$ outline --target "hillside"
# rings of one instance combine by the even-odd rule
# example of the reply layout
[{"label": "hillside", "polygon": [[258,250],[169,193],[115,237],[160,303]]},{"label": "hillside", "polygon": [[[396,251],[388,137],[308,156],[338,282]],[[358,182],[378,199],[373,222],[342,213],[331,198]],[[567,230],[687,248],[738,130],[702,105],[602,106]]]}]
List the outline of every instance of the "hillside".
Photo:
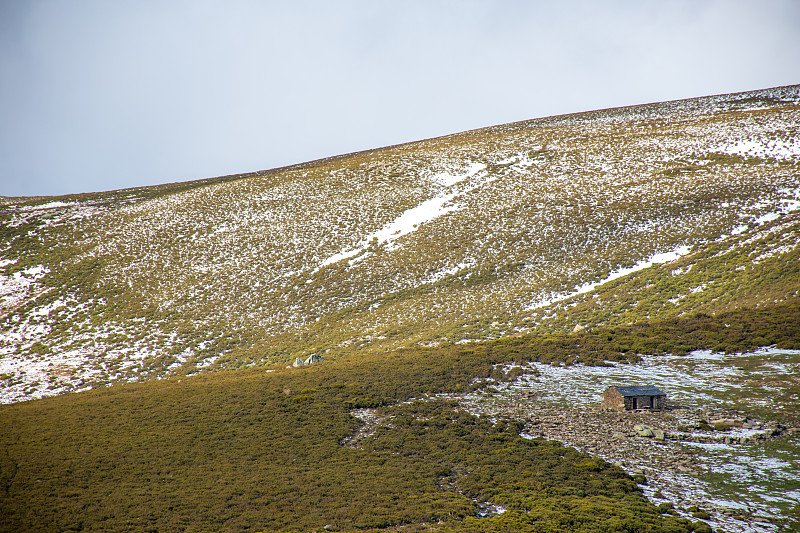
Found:
[{"label": "hillside", "polygon": [[[709,515],[727,531],[772,531],[800,523],[791,494],[798,489],[796,471],[785,460],[797,452],[799,431],[792,440],[774,439],[740,447],[757,474],[768,480],[693,477],[664,478],[654,465],[628,450],[623,463],[647,466],[647,475],[630,475],[594,448],[590,454],[529,433],[560,427],[561,423],[531,426],[531,414],[521,416],[520,407],[532,409],[534,419],[546,411],[546,404],[519,397],[546,372],[580,370],[574,359],[603,365],[603,358],[637,358],[634,347],[671,346],[683,332],[679,345],[692,349],[725,343],[742,350],[749,331],[773,343],[800,346],[796,307],[707,317],[557,337],[527,336],[465,346],[408,349],[384,354],[359,353],[301,368],[255,368],[125,385],[0,406],[0,531],[472,531],[476,532],[555,531],[707,532]],[[784,383],[770,381],[770,391],[756,384],[747,405],[783,389],[784,423],[799,423],[800,404],[795,385],[784,375]],[[659,444],[638,441],[639,446],[675,457],[685,457],[691,447],[672,438]],[[683,408],[660,417],[644,416],[648,423],[686,422]],[[560,405],[557,421],[570,414],[551,379],[541,383]],[[722,498],[733,498],[733,516],[717,513]],[[595,430],[604,441],[620,427],[612,424]],[[728,397],[718,373],[713,376],[723,402]],[[706,459],[694,450],[690,456],[698,469]],[[773,412],[768,403],[754,414],[768,416]],[[791,365],[800,369],[800,351],[795,350]],[[593,408],[581,407],[581,417],[592,416]],[[723,326],[729,321],[739,325],[737,332]]]},{"label": "hillside", "polygon": [[[0,404],[0,531],[504,531],[757,532],[791,531],[799,527],[800,371],[800,85],[532,120],[258,172],[143,188],[42,198],[2,198],[0,209]],[[668,390],[668,411],[611,413],[600,407],[600,392],[617,383],[650,383]],[[316,363],[295,368],[291,362],[313,356]]]},{"label": "hillside", "polygon": [[[0,214],[1,360],[4,402],[110,383],[286,361],[316,353],[329,358],[359,350],[377,352],[418,344],[479,341],[530,329],[564,331],[583,326],[677,316],[696,309],[714,313],[797,298],[797,218],[786,215],[800,207],[798,176],[800,92],[797,86],[531,120],[262,172],[148,188],[12,202]],[[594,297],[593,284],[648,265],[648,259],[677,259],[668,288],[646,281],[649,274],[619,279],[614,295]],[[760,274],[766,269],[780,280],[777,285]]]}]

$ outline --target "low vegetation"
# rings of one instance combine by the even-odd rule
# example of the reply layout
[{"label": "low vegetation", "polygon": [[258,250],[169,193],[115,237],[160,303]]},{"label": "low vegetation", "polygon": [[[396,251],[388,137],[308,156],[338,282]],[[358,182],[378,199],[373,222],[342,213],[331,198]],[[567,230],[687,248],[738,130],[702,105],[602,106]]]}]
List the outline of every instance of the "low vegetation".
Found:
[{"label": "low vegetation", "polygon": [[[485,392],[538,366],[638,362],[642,354],[686,354],[698,348],[732,353],[767,346],[800,349],[800,279],[799,88],[781,88],[532,120],[271,170],[175,184],[53,198],[3,199],[0,219],[0,394],[0,487],[0,531],[332,531],[549,532],[563,531],[708,532],[705,508],[679,518],[675,509],[649,503],[636,479],[608,462],[550,441],[522,438],[519,421],[471,414],[447,397]],[[584,290],[658,254],[674,253],[673,261]],[[781,394],[794,395],[789,375],[746,386],[781,385]],[[796,409],[773,414],[787,424],[800,425]],[[327,359],[301,368],[286,367],[295,357]]]},{"label": "low vegetation", "polygon": [[[800,94],[797,86],[530,120],[271,170],[190,182],[56,198],[7,199],[0,210],[0,286],[26,281],[0,300],[0,355],[15,362],[4,370],[15,384],[2,401],[14,401],[83,387],[287,361],[317,353],[333,358],[358,351],[383,352],[403,347],[496,339],[529,328],[540,333],[567,333],[576,327],[613,327],[702,311],[710,315],[797,299],[798,219],[791,213],[800,207],[797,140]],[[685,248],[692,250],[666,277],[634,276],[595,298],[569,293],[657,254]],[[54,373],[45,362],[54,353],[71,371]]]},{"label": "low vegetation", "polygon": [[511,322],[545,331],[569,332],[578,324],[586,327],[599,326],[615,326],[657,319],[666,319],[700,312],[711,315],[736,309],[768,307],[780,302],[795,300],[800,296],[800,257],[800,215],[794,213],[740,234],[729,236],[697,248],[687,255],[669,263],[652,267],[608,283],[592,291],[571,297]]},{"label": "low vegetation", "polygon": [[[306,531],[326,529],[344,531],[653,531],[674,532],[702,530],[703,526],[664,513],[647,501],[633,479],[617,467],[554,442],[519,437],[519,422],[474,417],[449,401],[434,398],[437,393],[470,391],[487,379],[514,379],[497,364],[537,360],[566,365],[580,360],[600,365],[605,360],[635,360],[637,351],[712,348],[744,349],[758,336],[778,345],[798,346],[798,304],[714,317],[700,316],[626,328],[549,337],[528,336],[477,345],[402,350],[384,354],[358,354],[297,369],[263,367],[119,386],[0,407],[0,511],[2,531]],[[355,447],[345,445],[362,424],[350,411],[365,408],[377,409],[377,419],[385,421]]]}]

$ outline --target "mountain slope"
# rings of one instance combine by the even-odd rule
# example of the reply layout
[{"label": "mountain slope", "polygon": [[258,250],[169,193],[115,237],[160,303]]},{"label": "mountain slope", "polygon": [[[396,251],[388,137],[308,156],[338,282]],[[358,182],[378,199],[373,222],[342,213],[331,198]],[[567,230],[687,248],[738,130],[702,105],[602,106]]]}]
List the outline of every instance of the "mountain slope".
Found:
[{"label": "mountain slope", "polygon": [[[330,357],[359,350],[382,351],[410,345],[481,340],[528,329],[548,331],[674,316],[697,310],[717,312],[796,299],[799,282],[796,268],[797,218],[789,214],[800,206],[800,87],[789,87],[532,120],[262,172],[193,183],[8,204],[2,214],[2,339],[0,347],[4,402],[108,383],[256,364],[272,364],[315,353]],[[663,259],[693,254],[657,272],[695,266],[669,288],[653,287],[645,270],[617,281],[617,297],[605,285],[597,292],[569,296],[660,254]],[[697,290],[714,291],[699,273],[716,280],[723,271],[750,291],[730,298],[730,285],[720,283],[717,297],[696,301]],[[724,261],[710,259],[725,246],[763,252],[764,257],[729,251]],[[764,268],[781,282],[765,284]]]},{"label": "mountain slope", "polygon": [[[0,434],[0,531],[144,530],[241,531],[558,531],[601,531],[632,524],[654,531],[692,532],[691,522],[664,515],[645,498],[633,479],[618,467],[544,439],[526,440],[519,436],[519,424],[472,416],[448,401],[407,401],[428,390],[464,388],[474,375],[488,372],[492,354],[469,355],[451,351],[433,359],[419,352],[374,357],[357,356],[296,371],[282,369],[269,373],[254,369],[146,383],[0,406],[0,419],[7,430]],[[347,445],[361,424],[349,411],[354,407],[392,403],[372,432]]]},{"label": "mountain slope", "polygon": [[797,301],[800,292],[800,213],[792,213],[781,217],[766,215],[761,219],[770,219],[745,232],[743,228],[735,235],[723,236],[689,254],[662,264],[656,264],[630,275],[611,280],[593,290],[571,295],[542,309],[537,309],[524,319],[529,325],[543,330],[564,331],[599,325],[614,326],[700,313],[713,315],[735,309],[753,309],[771,307],[786,301]]},{"label": "mountain slope", "polygon": [[[574,360],[602,365],[602,359],[636,360],[635,349],[682,346],[693,349],[725,343],[742,351],[754,337],[800,347],[800,328],[791,326],[798,307],[780,306],[772,309],[558,336],[527,335],[470,346],[407,349],[389,353],[359,353],[301,368],[253,368],[125,385],[0,406],[0,531],[140,531],[144,530],[241,531],[584,531],[710,532],[686,507],[718,505],[705,499],[681,504],[682,519],[647,501],[643,493],[644,476],[632,476],[597,456],[552,441],[520,435],[525,421],[489,414],[498,409],[538,408],[536,401],[497,398],[498,388],[514,390],[530,361],[555,370],[575,370]],[[800,521],[793,499],[797,476],[775,480],[767,492],[769,516],[747,516],[741,527],[719,531],[773,531],[779,524],[790,529]],[[781,390],[782,414],[767,402],[760,411],[800,424],[796,386],[771,387],[760,396],[773,400]],[[674,455],[685,455],[685,445],[672,441],[649,445]],[[653,413],[637,414],[653,425],[681,415],[675,411],[662,417]],[[763,444],[750,447],[758,462],[765,462]],[[697,480],[681,479],[673,489],[683,494],[686,483]],[[797,449],[797,438],[782,445],[790,453]],[[579,415],[588,417],[593,410],[582,405]],[[608,436],[619,427],[612,425],[601,430]],[[538,370],[524,380],[538,379]]]}]

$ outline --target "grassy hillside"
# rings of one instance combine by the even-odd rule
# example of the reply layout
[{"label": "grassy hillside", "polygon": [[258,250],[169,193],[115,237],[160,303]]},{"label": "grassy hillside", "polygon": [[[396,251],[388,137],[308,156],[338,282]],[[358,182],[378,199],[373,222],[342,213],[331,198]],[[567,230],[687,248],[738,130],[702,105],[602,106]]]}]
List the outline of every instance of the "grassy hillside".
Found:
[{"label": "grassy hillside", "polygon": [[[798,86],[539,119],[261,172],[165,186],[11,202],[0,213],[0,370],[4,402],[119,382],[282,362],[316,353],[331,358],[356,351],[381,352],[414,345],[489,339],[529,328],[544,332],[676,316],[699,309],[712,314],[796,298],[796,219],[790,213],[800,207]],[[646,275],[620,281],[615,293],[563,300],[584,284],[597,282],[655,255],[677,250],[694,253],[679,264],[693,269],[654,285]],[[700,289],[715,297],[700,298]]]},{"label": "grassy hillside", "polygon": [[799,308],[794,304],[718,317],[702,316],[653,324],[575,334],[511,338],[479,345],[403,350],[385,354],[362,353],[297,369],[258,368],[118,386],[0,407],[0,531],[309,531],[313,530],[474,531],[702,531],[705,526],[664,514],[646,499],[632,477],[606,462],[550,441],[521,439],[519,422],[474,417],[453,402],[434,398],[439,392],[463,392],[479,388],[486,378],[502,381],[516,377],[495,365],[536,360],[563,363],[637,359],[636,352],[719,347],[740,351],[759,339],[783,346],[800,347]]},{"label": "grassy hillside", "polygon": [[[527,371],[546,387],[548,371],[574,370],[579,362],[602,370],[670,353],[670,362],[698,348],[731,353],[767,346],[800,350],[800,87],[796,86],[532,120],[253,173],[158,186],[53,198],[0,199],[0,404],[0,477],[0,531],[588,531],[669,532],[709,531],[697,505],[655,507],[643,494],[642,477],[556,442],[521,437],[522,420],[482,415],[470,405],[491,405],[495,413],[516,413],[527,392],[517,379]],[[800,405],[791,373],[797,354],[770,358],[736,356],[736,381],[700,406],[800,428]],[[750,447],[753,460],[792,458],[800,431]],[[747,484],[731,469],[704,474],[723,495]],[[791,528],[797,513],[765,518],[734,509],[736,516]],[[314,354],[327,360],[296,369],[286,363]],[[795,490],[797,482],[780,478],[764,491]],[[792,498],[774,505],[789,510]]]}]

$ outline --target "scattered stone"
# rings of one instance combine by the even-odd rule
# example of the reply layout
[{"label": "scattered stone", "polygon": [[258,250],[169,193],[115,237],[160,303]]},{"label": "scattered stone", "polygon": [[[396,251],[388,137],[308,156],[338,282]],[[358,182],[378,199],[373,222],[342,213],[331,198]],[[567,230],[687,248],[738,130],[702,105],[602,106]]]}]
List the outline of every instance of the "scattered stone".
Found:
[{"label": "scattered stone", "polygon": [[[674,409],[663,412],[621,412],[602,409],[600,405],[584,406],[574,409],[540,403],[537,399],[518,402],[513,400],[483,405],[484,414],[522,418],[529,420],[524,433],[549,440],[555,440],[602,458],[623,468],[640,484],[651,478],[653,487],[656,491],[660,484],[676,482],[685,476],[695,477],[707,471],[703,458],[705,452],[699,447],[683,445],[680,441],[722,444],[727,436],[728,443],[737,445],[756,442],[771,438],[772,432],[800,435],[800,428],[786,428],[764,422],[759,425],[764,428],[747,436],[715,431],[710,427],[705,431],[697,431],[700,420],[744,422],[758,428],[759,422],[744,417],[742,413],[730,410],[700,412],[693,409]],[[708,504],[679,499],[674,502],[681,510],[672,511],[686,517],[686,507]],[[663,492],[656,492],[652,497],[666,500]],[[718,513],[715,507],[710,510],[712,514]]]}]

